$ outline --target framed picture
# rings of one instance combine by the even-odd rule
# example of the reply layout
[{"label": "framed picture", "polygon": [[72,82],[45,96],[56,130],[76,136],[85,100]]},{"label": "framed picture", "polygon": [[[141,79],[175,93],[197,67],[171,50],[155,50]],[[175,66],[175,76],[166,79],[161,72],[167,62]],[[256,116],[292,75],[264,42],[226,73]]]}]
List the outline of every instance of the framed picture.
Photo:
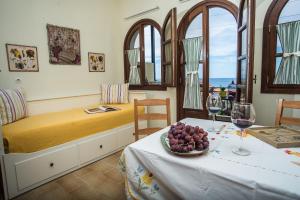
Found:
[{"label": "framed picture", "polygon": [[49,54],[49,61],[51,64],[70,65],[80,65],[81,63],[80,39],[80,35],[79,30],[63,27],[56,26],[48,24],[47,27],[48,40]]},{"label": "framed picture", "polygon": [[8,67],[10,72],[39,72],[37,47],[33,46],[28,46],[12,44],[6,44]]},{"label": "framed picture", "polygon": [[89,52],[88,55],[89,68],[89,72],[105,72],[105,55],[102,53],[95,53]]}]

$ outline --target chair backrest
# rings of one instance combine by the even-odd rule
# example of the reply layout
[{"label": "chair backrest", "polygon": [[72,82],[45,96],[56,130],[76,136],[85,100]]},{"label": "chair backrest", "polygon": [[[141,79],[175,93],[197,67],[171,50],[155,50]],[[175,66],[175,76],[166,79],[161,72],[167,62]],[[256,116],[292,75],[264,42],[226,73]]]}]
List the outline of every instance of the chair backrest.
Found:
[{"label": "chair backrest", "polygon": [[[166,99],[148,99],[140,100],[134,99],[134,109],[135,129],[135,133],[134,133],[136,142],[139,138],[139,135],[148,135],[157,131],[161,130],[163,128],[151,128],[139,129],[139,120],[148,120],[146,121],[153,120],[164,120],[167,122],[167,126],[171,125],[170,112],[170,99],[168,98]],[[148,106],[165,106],[166,108],[166,113],[148,113],[150,112],[140,114],[138,111],[139,106],[147,107]]]},{"label": "chair backrest", "polygon": [[280,126],[281,124],[294,125],[300,126],[300,118],[288,117],[284,117],[283,115],[283,111],[285,108],[296,109],[300,109],[300,101],[287,101],[283,99],[279,99],[279,101],[277,107],[277,111],[276,115],[275,124],[276,126]]}]

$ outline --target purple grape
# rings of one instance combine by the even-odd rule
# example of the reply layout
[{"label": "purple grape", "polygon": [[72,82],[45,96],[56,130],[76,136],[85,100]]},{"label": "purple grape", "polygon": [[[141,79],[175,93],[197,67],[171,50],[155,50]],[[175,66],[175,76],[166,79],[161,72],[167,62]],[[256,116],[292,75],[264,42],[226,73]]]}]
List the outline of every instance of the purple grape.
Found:
[{"label": "purple grape", "polygon": [[183,146],[182,151],[184,152],[188,152],[189,151],[187,146]]},{"label": "purple grape", "polygon": [[169,141],[170,145],[175,145],[176,144],[177,145],[178,144],[178,140],[176,139],[172,139]]},{"label": "purple grape", "polygon": [[205,136],[201,139],[206,142],[207,140],[208,142],[208,138]]},{"label": "purple grape", "polygon": [[206,132],[204,132],[204,136],[208,136],[208,133]]},{"label": "purple grape", "polygon": [[168,139],[174,139],[174,135],[169,133],[168,135]]},{"label": "purple grape", "polygon": [[188,147],[187,145],[188,151],[192,151],[193,150],[193,146],[192,145],[188,145]]},{"label": "purple grape", "polygon": [[195,142],[198,142],[200,139],[201,138],[197,135],[194,135],[193,138]]},{"label": "purple grape", "polygon": [[207,142],[203,142],[203,145],[205,149],[209,146],[209,143]]},{"label": "purple grape", "polygon": [[204,145],[202,144],[200,144],[196,146],[196,150],[201,151],[204,149]]},{"label": "purple grape", "polygon": [[192,136],[188,135],[184,138],[186,139],[184,140],[189,142],[192,138]]},{"label": "purple grape", "polygon": [[184,144],[184,140],[180,139],[178,140],[178,144]]},{"label": "purple grape", "polygon": [[190,124],[189,126],[188,124],[185,128],[186,132],[190,132],[191,128]]}]

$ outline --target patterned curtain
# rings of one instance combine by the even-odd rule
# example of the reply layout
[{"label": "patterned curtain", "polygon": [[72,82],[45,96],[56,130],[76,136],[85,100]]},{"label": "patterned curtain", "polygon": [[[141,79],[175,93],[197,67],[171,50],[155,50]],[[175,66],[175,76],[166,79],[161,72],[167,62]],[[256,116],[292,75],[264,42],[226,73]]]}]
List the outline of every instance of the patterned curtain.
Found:
[{"label": "patterned curtain", "polygon": [[283,51],[283,58],[277,73],[275,77],[274,84],[300,84],[300,21],[295,21],[297,22],[293,22],[281,24],[277,25],[277,31],[282,45]]},{"label": "patterned curtain", "polygon": [[127,50],[128,57],[130,65],[129,83],[129,84],[133,85],[137,85],[141,84],[140,77],[140,71],[138,67],[138,61],[140,52],[139,49],[133,49],[131,50]]},{"label": "patterned curtain", "polygon": [[187,39],[183,40],[183,44],[184,48],[186,65],[185,66],[185,90],[183,107],[185,108],[196,109],[201,109],[203,108],[201,96],[200,86],[198,73],[199,67],[199,62],[202,57],[203,39],[203,37],[197,37],[195,38]]}]

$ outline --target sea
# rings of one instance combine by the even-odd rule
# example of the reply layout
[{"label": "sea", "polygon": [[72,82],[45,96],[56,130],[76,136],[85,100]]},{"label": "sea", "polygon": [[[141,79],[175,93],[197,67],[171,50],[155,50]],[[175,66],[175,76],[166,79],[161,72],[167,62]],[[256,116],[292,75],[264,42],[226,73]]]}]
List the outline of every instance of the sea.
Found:
[{"label": "sea", "polygon": [[210,78],[209,80],[209,84],[214,87],[223,87],[227,88],[232,82],[233,80],[235,85],[236,83],[236,78]]}]

